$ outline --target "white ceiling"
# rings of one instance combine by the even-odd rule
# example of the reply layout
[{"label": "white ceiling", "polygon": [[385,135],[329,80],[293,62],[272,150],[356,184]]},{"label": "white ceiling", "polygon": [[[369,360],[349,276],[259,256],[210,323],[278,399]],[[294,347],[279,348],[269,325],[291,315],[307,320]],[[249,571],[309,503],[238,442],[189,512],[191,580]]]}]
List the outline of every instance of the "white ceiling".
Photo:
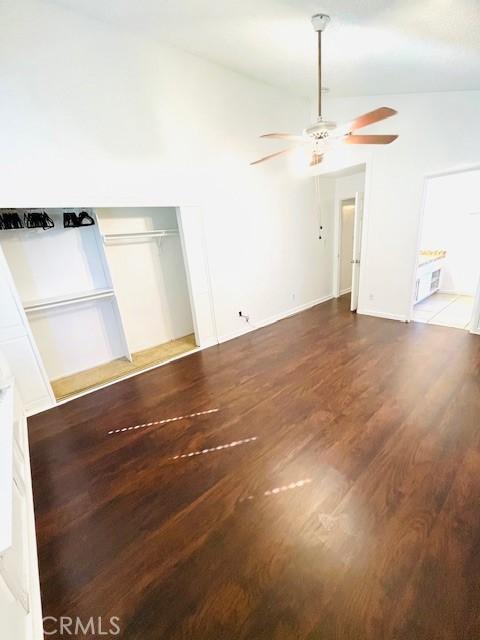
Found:
[{"label": "white ceiling", "polygon": [[331,15],[332,21],[324,36],[324,83],[334,95],[358,95],[434,91],[480,89],[480,0],[53,0],[58,4],[70,7],[81,13],[134,30],[272,84],[290,89],[302,95],[314,96],[316,77],[316,39],[310,24],[310,15],[323,10]]}]

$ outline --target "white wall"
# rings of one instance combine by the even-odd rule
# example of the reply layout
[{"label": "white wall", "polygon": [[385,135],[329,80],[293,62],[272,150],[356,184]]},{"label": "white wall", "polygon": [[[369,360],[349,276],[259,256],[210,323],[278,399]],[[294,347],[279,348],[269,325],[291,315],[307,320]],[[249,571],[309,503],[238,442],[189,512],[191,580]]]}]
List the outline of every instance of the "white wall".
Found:
[{"label": "white wall", "polygon": [[245,322],[237,317],[240,309],[249,314],[255,324],[331,294],[331,278],[327,278],[331,257],[326,246],[318,241],[318,212],[315,208],[313,179],[296,175],[286,160],[249,168],[248,162],[278,148],[276,143],[257,140],[259,135],[270,130],[300,131],[309,117],[309,104],[291,95],[172,48],[165,47],[50,4],[21,1],[1,4],[1,24],[9,24],[0,42],[0,73],[2,80],[1,120],[6,124],[0,142],[1,165],[0,204],[6,206],[151,206],[200,205],[203,211],[218,335],[225,338],[245,329]]},{"label": "white wall", "polygon": [[331,159],[319,167],[318,171],[326,171],[362,161],[367,161],[367,178],[365,208],[367,226],[364,235],[360,289],[359,311],[405,320],[409,313],[414,274],[418,224],[421,209],[425,175],[464,165],[478,163],[480,155],[480,130],[478,126],[478,115],[480,111],[480,92],[447,93],[362,97],[327,100],[326,116],[340,123],[380,106],[389,106],[399,110],[399,115],[367,129],[373,132],[400,133],[400,138],[391,145],[374,149],[345,147],[332,155]]},{"label": "white wall", "polygon": [[422,229],[421,249],[443,249],[447,252],[442,272],[441,290],[466,295],[475,295],[480,273],[480,170],[441,176],[428,180]]}]

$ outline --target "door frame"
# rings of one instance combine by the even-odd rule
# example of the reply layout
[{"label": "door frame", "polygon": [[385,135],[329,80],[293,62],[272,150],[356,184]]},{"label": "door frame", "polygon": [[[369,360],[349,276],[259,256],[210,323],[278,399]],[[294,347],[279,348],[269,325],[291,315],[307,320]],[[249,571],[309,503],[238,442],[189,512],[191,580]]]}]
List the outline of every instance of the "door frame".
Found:
[{"label": "door frame", "polygon": [[199,206],[180,206],[175,207],[184,262],[195,336],[198,347],[205,348],[218,344],[219,340],[215,311],[209,255],[206,238],[203,212]]},{"label": "door frame", "polygon": [[[372,177],[372,157],[371,153],[360,158],[355,163],[350,160],[336,159],[333,163],[317,164],[311,174],[316,180],[325,178],[334,179],[356,173],[363,173],[363,187],[361,191],[363,195],[363,216],[361,236],[359,275],[359,304],[357,313],[370,315],[364,308],[365,304],[362,304],[362,272],[368,252],[368,239],[369,207]],[[339,281],[338,258],[339,230],[340,202],[356,198],[356,191],[352,191],[337,199],[337,193],[333,194],[331,207],[332,215],[332,231],[331,258],[332,262],[331,283],[332,297],[338,297]]]},{"label": "door frame", "polygon": [[[351,204],[355,206],[355,193],[354,195],[346,198],[338,199],[335,203],[335,226],[336,232],[335,236],[334,253],[333,278],[333,296],[337,298],[347,293],[351,292],[351,287],[345,291],[340,291],[341,263],[342,239],[342,208],[347,204]],[[354,233],[354,228],[351,232]],[[352,266],[352,273],[353,271],[353,264]]]},{"label": "door frame", "polygon": [[[461,165],[435,172],[424,174],[420,212],[418,217],[416,233],[415,252],[413,260],[413,268],[411,276],[411,292],[409,302],[409,307],[406,314],[406,322],[413,322],[413,311],[415,303],[416,279],[419,262],[419,254],[421,246],[421,240],[425,215],[427,192],[429,180],[445,176],[480,170],[480,162],[475,164]],[[469,332],[473,334],[480,335],[480,279],[479,277],[471,319],[471,325]]]},{"label": "door frame", "polygon": [[471,334],[480,335],[480,277],[479,279],[476,291],[472,313],[470,326],[469,331]]}]

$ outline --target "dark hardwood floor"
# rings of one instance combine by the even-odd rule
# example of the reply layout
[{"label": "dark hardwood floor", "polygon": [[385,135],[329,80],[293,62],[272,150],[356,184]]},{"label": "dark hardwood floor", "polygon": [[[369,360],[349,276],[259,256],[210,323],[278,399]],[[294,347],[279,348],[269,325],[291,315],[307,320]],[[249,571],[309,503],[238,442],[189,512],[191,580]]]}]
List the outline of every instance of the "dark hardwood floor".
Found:
[{"label": "dark hardwood floor", "polygon": [[[255,640],[259,639],[472,640],[480,637],[480,337],[458,330],[420,324],[403,324],[349,313],[345,300],[328,302],[271,326],[88,395],[29,420],[44,616],[119,616],[123,640]],[[214,409],[219,411],[114,433],[107,432]]]}]

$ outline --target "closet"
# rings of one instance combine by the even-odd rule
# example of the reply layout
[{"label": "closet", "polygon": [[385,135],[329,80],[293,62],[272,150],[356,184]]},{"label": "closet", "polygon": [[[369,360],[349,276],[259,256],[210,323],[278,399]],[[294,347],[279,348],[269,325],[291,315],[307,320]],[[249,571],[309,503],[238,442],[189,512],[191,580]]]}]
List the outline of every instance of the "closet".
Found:
[{"label": "closet", "polygon": [[0,210],[0,244],[43,366],[56,399],[62,399],[168,360],[196,348],[192,307],[177,211],[175,207],[88,208],[86,209]]}]

